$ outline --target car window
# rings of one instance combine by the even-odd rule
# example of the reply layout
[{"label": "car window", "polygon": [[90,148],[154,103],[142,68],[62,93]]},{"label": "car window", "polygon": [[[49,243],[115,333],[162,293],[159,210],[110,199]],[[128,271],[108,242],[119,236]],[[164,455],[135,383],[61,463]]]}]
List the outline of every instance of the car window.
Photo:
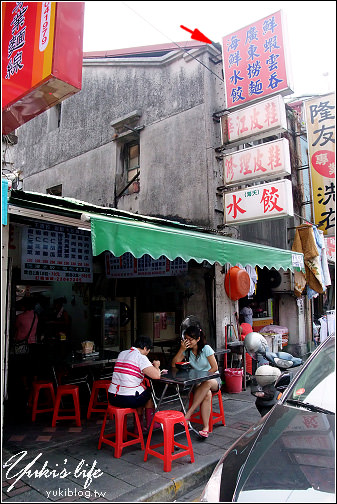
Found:
[{"label": "car window", "polygon": [[312,405],[326,409],[335,413],[336,409],[335,357],[335,338],[330,338],[332,339],[320,347],[318,352],[303,371],[290,389],[286,398],[308,403]]}]

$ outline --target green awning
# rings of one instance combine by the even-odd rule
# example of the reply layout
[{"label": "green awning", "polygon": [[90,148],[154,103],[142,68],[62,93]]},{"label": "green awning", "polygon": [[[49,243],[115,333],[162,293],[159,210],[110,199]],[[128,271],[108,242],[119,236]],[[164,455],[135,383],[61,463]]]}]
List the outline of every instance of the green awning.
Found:
[{"label": "green awning", "polygon": [[113,255],[118,257],[129,251],[134,257],[139,258],[148,253],[154,260],[163,255],[172,261],[178,257],[187,262],[192,259],[199,263],[206,261],[212,264],[216,262],[222,265],[229,263],[233,265],[240,263],[243,267],[247,265],[288,270],[304,268],[303,255],[290,251],[248,242],[218,235],[191,229],[193,227],[177,223],[172,223],[164,225],[139,220],[125,218],[96,216],[90,215],[93,256],[109,250]]}]

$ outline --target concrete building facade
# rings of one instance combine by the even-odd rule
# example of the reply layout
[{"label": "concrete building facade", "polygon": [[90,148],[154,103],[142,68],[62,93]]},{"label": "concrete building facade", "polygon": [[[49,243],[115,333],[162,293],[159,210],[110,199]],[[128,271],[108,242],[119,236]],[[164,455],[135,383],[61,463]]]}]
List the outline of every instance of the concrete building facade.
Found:
[{"label": "concrete building facade", "polygon": [[[222,75],[222,51],[216,46],[194,42],[184,42],[180,48],[172,44],[107,52],[84,54],[82,91],[20,127],[16,149],[16,164],[23,174],[23,190],[70,197],[94,204],[195,225],[230,236],[290,250],[297,218],[287,218],[237,227],[223,227],[223,194],[217,189],[223,185],[223,160],[217,149],[222,143],[219,118],[225,111],[225,93]],[[189,265],[189,278],[184,280],[181,317],[193,313],[199,315],[212,344],[218,346],[224,345],[224,328],[235,321],[234,314],[238,309],[238,303],[229,299],[225,293],[223,265]],[[290,326],[289,349],[295,348],[297,353],[305,353],[308,336],[302,330],[303,326],[294,297],[290,295],[289,300],[281,302],[273,323]],[[297,186],[296,162],[292,162],[292,183]],[[295,211],[299,212],[300,200],[294,199]],[[283,308],[288,302],[293,309]],[[291,149],[297,149],[294,141]]]}]

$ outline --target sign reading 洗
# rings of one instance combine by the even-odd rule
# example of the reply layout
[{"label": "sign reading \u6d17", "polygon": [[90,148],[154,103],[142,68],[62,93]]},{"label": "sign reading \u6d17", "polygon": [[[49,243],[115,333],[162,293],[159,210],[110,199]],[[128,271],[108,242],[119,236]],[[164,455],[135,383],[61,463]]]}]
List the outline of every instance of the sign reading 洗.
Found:
[{"label": "sign reading \u6d17", "polygon": [[3,134],[8,134],[21,125],[80,90],[82,81],[83,39],[84,9],[84,2],[2,2],[2,106]]},{"label": "sign reading \u6d17", "polygon": [[319,229],[323,231],[325,235],[335,236],[335,122],[336,118],[335,109],[335,93],[313,99],[305,102],[309,153],[314,207],[315,223]]}]

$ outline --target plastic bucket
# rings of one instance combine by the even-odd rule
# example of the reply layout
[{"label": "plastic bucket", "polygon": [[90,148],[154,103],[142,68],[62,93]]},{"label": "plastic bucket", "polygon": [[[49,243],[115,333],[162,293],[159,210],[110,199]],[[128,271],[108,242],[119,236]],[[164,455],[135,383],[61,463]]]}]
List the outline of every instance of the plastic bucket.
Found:
[{"label": "plastic bucket", "polygon": [[225,391],[228,393],[240,393],[242,390],[242,384],[243,370],[241,369],[232,368],[228,368],[224,370],[225,384]]}]

